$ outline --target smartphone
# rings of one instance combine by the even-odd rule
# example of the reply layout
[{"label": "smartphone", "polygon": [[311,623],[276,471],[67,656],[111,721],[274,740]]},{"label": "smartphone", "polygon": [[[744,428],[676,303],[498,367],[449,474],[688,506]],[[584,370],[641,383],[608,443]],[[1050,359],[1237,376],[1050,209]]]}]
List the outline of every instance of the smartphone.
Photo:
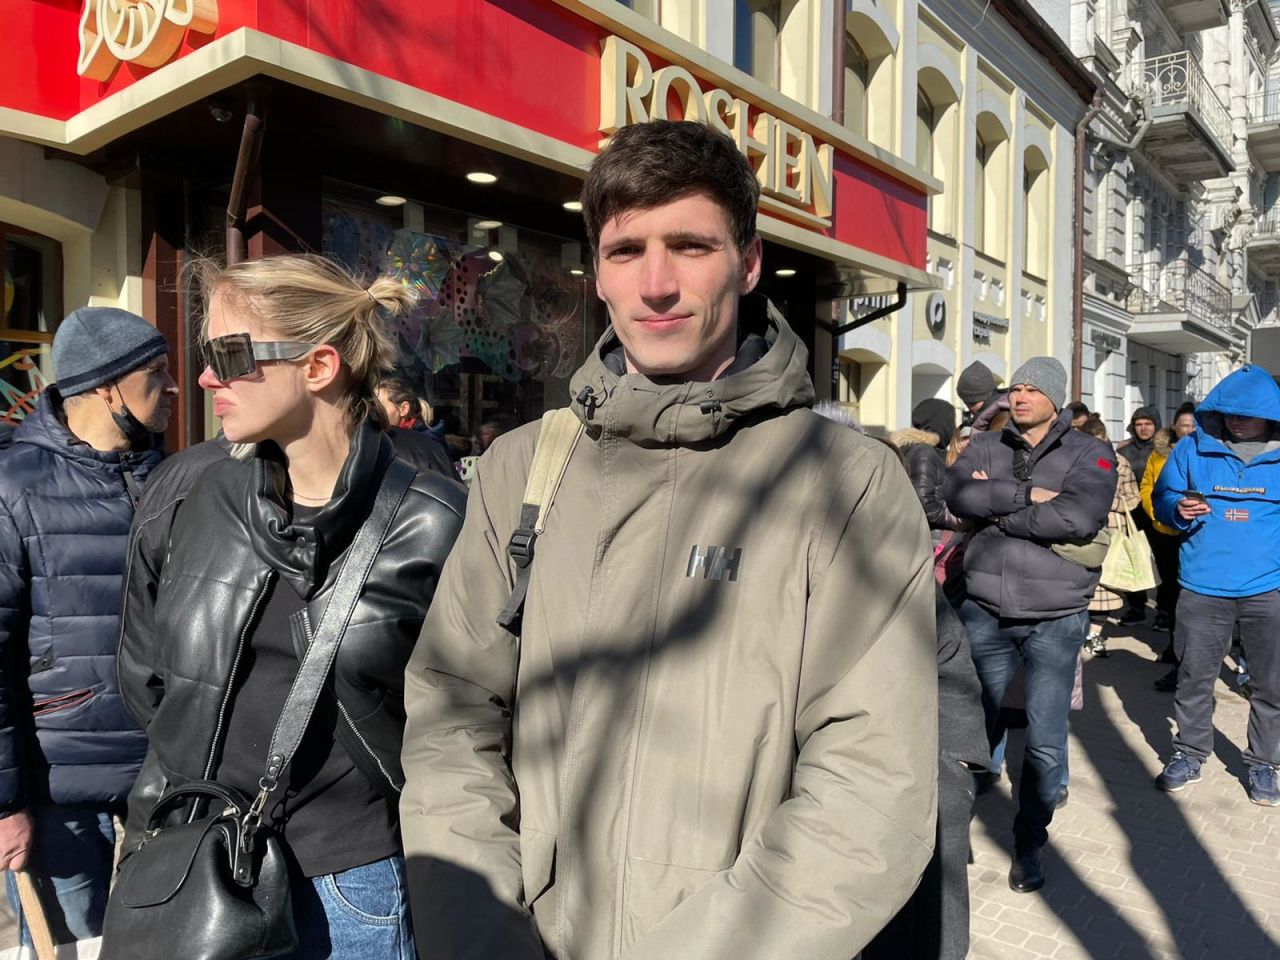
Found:
[{"label": "smartphone", "polygon": [[1181,492],[1181,496],[1185,499],[1193,500],[1207,504],[1207,497],[1202,493],[1198,491],[1189,489]]}]

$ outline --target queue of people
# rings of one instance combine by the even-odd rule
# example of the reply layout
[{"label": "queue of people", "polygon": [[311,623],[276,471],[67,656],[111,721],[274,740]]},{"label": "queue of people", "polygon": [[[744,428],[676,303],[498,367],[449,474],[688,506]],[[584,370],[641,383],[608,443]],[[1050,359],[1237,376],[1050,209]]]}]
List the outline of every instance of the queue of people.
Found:
[{"label": "queue of people", "polygon": [[1068,715],[1110,539],[1143,500],[1153,537],[1177,538],[1182,591],[1156,599],[1175,632],[1179,736],[1159,786],[1194,783],[1211,733],[1211,665],[1238,622],[1261,679],[1250,724],[1251,796],[1272,803],[1280,716],[1264,634],[1280,579],[1269,563],[1223,564],[1235,536],[1260,545],[1274,527],[1271,472],[1280,460],[1280,389],[1256,367],[1232,375],[1198,409],[1199,430],[1161,435],[1155,410],[1133,422],[1131,447],[1112,448],[1098,422],[1067,403],[1067,372],[1054,357],[1028,359],[1004,387],[979,363],[958,378],[964,419],[947,400],[925,400],[890,443],[866,435],[840,407],[815,408],[806,350],[783,316],[755,292],[762,271],[757,174],[730,139],[702,124],[658,121],[622,128],[590,168],[581,194],[598,289],[612,322],[572,380],[567,407],[515,430],[496,420],[478,438],[466,488],[413,386],[394,378],[386,318],[412,306],[409,290],[388,276],[365,281],[319,256],[285,255],[202,270],[204,373],[221,435],[164,460],[159,444],[176,388],[166,369],[168,345],[146,321],[124,311],[85,307],[63,321],[53,345],[56,380],[0,458],[0,638],[7,656],[0,699],[0,867],[34,878],[52,936],[61,943],[101,936],[104,960],[168,958],[179,941],[209,960],[404,958],[906,958],[959,960],[968,953],[968,835],[976,782],[1004,738],[1009,690],[1018,685],[1027,728],[1008,883],[1025,894],[1046,884],[1043,850],[1066,784]]}]

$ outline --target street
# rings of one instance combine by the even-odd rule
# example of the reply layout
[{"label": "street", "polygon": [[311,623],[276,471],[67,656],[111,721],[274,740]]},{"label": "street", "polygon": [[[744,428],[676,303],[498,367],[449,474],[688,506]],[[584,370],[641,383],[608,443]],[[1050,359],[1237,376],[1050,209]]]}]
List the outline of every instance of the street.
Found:
[{"label": "street", "polygon": [[[1015,894],[1007,885],[1013,811],[1007,777],[978,801],[972,834],[975,862],[970,868],[972,957],[987,960],[1118,958],[1125,960],[1277,957],[1280,949],[1280,811],[1250,804],[1243,785],[1248,703],[1223,681],[1216,687],[1216,754],[1204,765],[1202,781],[1173,796],[1151,785],[1170,749],[1173,697],[1151,687],[1168,668],[1153,661],[1168,635],[1132,629],[1111,627],[1108,632],[1109,658],[1086,660],[1084,671],[1085,709],[1071,715],[1070,800],[1055,816],[1046,853],[1047,886],[1033,895]],[[1022,737],[1011,738],[1009,756],[1015,763],[1021,760]]]}]

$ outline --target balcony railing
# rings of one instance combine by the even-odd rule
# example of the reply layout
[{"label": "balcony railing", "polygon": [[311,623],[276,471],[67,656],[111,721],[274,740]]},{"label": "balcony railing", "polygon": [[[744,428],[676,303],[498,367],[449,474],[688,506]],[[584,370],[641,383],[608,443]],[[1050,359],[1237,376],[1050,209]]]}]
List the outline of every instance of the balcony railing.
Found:
[{"label": "balcony railing", "polygon": [[1280,90],[1273,90],[1263,93],[1252,95],[1247,99],[1248,119],[1251,124],[1274,123],[1280,123]]},{"label": "balcony railing", "polygon": [[1144,97],[1148,108],[1164,106],[1188,106],[1196,112],[1223,149],[1229,151],[1232,144],[1230,115],[1207,80],[1198,62],[1188,50],[1136,62],[1133,66],[1133,81],[1137,93]]},{"label": "balcony railing", "polygon": [[1273,240],[1280,236],[1280,211],[1274,210],[1261,215],[1254,223],[1253,238]]},{"label": "balcony railing", "polygon": [[1194,319],[1225,331],[1231,330],[1231,307],[1232,299],[1230,291],[1204,270],[1191,264],[1189,260],[1182,258],[1165,263],[1145,262],[1129,266],[1129,272],[1134,285],[1129,302],[1130,312],[1137,314],[1184,312]]}]

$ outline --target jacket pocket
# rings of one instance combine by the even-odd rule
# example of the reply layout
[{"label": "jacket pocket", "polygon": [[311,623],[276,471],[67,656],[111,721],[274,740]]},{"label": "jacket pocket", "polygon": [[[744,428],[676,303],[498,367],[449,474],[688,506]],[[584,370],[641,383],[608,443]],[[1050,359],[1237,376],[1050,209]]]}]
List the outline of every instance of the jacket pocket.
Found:
[{"label": "jacket pocket", "polygon": [[626,945],[634,943],[706,883],[725,871],[676,866],[629,856],[623,937]]},{"label": "jacket pocket", "polygon": [[82,705],[91,700],[94,694],[92,688],[85,688],[55,696],[33,701],[33,714],[37,718],[72,709]]},{"label": "jacket pocket", "polygon": [[520,837],[522,878],[524,889],[524,905],[530,908],[553,885],[555,873],[556,839],[554,835],[522,827]]}]

